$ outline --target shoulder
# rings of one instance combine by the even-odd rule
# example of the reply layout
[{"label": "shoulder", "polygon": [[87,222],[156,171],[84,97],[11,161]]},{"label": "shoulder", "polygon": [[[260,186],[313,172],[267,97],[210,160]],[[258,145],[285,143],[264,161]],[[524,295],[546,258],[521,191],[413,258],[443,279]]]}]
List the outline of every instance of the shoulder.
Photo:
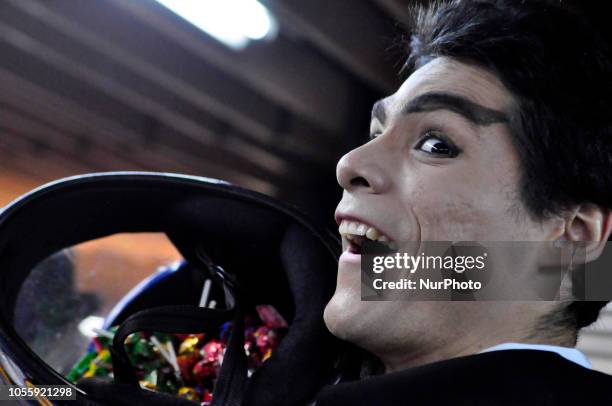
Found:
[{"label": "shoulder", "polygon": [[599,404],[612,406],[612,376],[588,369],[567,360],[555,353],[532,350],[505,350],[486,353],[446,360],[393,373],[327,387],[320,394],[317,406],[349,404],[356,405],[384,404],[389,406],[406,404],[417,405],[551,405]]}]

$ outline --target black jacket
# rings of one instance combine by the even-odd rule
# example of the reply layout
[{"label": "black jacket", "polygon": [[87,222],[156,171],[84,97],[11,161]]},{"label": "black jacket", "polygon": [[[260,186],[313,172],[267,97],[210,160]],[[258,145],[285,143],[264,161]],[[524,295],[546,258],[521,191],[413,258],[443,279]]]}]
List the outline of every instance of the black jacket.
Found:
[{"label": "black jacket", "polygon": [[442,361],[384,375],[376,376],[361,381],[344,383],[324,388],[318,396],[316,406],[361,405],[383,405],[387,406],[402,405],[460,405],[481,406],[504,405],[520,406],[599,405],[612,405],[612,376],[585,368],[565,359],[556,353],[536,350],[501,350]]}]

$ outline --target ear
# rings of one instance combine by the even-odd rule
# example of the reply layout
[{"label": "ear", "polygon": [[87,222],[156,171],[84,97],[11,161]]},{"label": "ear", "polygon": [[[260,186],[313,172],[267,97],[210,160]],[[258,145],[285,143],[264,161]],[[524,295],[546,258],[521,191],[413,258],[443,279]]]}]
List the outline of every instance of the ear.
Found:
[{"label": "ear", "polygon": [[580,242],[584,244],[586,263],[599,258],[612,231],[612,210],[592,204],[583,204],[571,211],[566,219],[566,221],[562,239],[571,242]]}]

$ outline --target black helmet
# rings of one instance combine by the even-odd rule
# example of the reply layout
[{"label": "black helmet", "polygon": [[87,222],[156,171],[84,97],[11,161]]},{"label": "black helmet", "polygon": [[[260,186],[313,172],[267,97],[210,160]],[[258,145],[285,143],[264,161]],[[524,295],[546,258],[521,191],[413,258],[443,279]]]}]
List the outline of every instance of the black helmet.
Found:
[{"label": "black helmet", "polygon": [[[9,204],[0,214],[0,381],[24,386],[51,385],[72,385],[77,392],[77,400],[87,401],[89,396],[48,363],[32,346],[37,338],[37,319],[49,320],[48,306],[40,305],[43,290],[60,300],[64,312],[70,312],[76,318],[86,315],[93,299],[82,292],[77,299],[66,289],[51,287],[56,285],[69,286],[74,281],[40,269],[40,264],[46,260],[46,270],[61,266],[62,259],[52,254],[80,243],[118,233],[164,232],[184,258],[180,264],[148,280],[145,289],[141,286],[117,307],[106,320],[121,324],[113,340],[112,358],[116,380],[133,384],[137,382],[122,340],[131,333],[141,330],[181,333],[204,331],[231,320],[234,324],[217,384],[214,389],[213,404],[278,405],[303,405],[312,400],[321,386],[338,379],[338,365],[342,344],[327,331],[322,320],[323,309],[333,293],[340,245],[334,234],[319,227],[295,209],[266,196],[216,180],[183,175],[129,172],[84,175],[63,179],[43,186]],[[267,361],[247,379],[244,367],[243,334],[243,315],[261,304],[272,305],[287,321],[286,335]],[[214,281],[213,295],[227,305],[217,309],[198,307],[202,284],[208,278]]]}]

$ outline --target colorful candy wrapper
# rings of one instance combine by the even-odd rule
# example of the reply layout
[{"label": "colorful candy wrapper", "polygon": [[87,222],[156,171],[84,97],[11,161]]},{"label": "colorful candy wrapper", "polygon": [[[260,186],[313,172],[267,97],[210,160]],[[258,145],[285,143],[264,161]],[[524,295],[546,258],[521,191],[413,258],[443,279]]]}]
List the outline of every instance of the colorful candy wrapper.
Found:
[{"label": "colorful candy wrapper", "polygon": [[257,305],[256,310],[260,318],[268,328],[287,328],[288,326],[287,322],[277,310],[273,306],[269,305]]},{"label": "colorful candy wrapper", "polygon": [[[224,354],[233,326],[231,322],[226,322],[220,328],[217,335],[195,334],[134,333],[127,337],[125,344],[128,356],[140,380],[140,386],[145,389],[168,393],[208,405],[212,400],[212,394],[223,360]],[[245,317],[245,342],[244,347],[248,362],[248,372],[250,377],[268,359],[279,344],[287,328],[287,322],[274,307],[269,305],[256,306],[257,315],[249,315]],[[112,366],[109,349],[112,344],[112,336],[117,328],[112,328],[104,335],[94,338],[86,353],[75,365],[67,376],[70,381],[74,382],[83,377],[93,376],[112,377]]]},{"label": "colorful candy wrapper", "polygon": [[194,388],[190,387],[180,387],[178,390],[177,395],[188,400],[194,401],[198,401],[200,400],[200,396],[198,392]]}]

